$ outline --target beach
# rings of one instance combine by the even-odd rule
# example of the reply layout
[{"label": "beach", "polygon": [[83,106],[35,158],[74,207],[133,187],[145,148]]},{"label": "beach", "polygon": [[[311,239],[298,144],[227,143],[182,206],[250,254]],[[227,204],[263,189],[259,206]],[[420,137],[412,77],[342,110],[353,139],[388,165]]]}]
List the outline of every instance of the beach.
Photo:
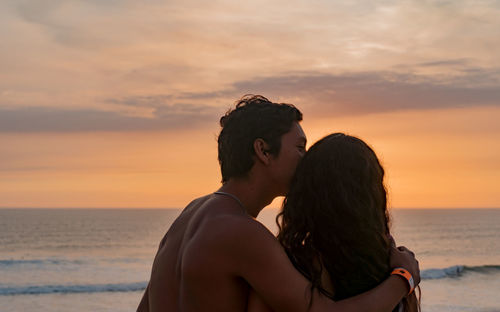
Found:
[{"label": "beach", "polygon": [[[181,209],[0,209],[0,306],[2,312],[19,311],[134,311],[148,281],[152,262],[159,242],[175,218],[180,213]],[[500,209],[392,209],[392,229],[398,244],[414,250],[420,262],[422,281],[422,311],[500,311],[500,302],[497,298],[500,282]],[[272,231],[277,231],[274,220],[277,210],[266,208],[258,218]]]}]

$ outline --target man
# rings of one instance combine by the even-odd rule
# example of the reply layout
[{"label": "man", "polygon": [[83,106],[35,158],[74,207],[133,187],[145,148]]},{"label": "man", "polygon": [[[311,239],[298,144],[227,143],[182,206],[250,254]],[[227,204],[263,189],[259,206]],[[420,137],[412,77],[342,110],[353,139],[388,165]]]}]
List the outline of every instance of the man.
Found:
[{"label": "man", "polygon": [[[218,139],[219,160],[221,168],[223,186],[216,192],[194,200],[181,213],[162,240],[153,264],[151,279],[137,311],[246,311],[249,292],[251,288],[275,311],[391,311],[408,291],[406,281],[397,276],[388,277],[383,283],[371,291],[343,301],[334,302],[316,293],[310,298],[310,283],[294,267],[272,233],[255,219],[259,212],[277,196],[285,195],[297,164],[305,152],[306,138],[299,124],[303,116],[293,105],[272,103],[260,95],[242,98],[233,109],[220,119],[222,129]],[[403,267],[411,273],[418,284],[419,278],[418,263],[410,251],[394,249],[391,256],[392,267]]]}]

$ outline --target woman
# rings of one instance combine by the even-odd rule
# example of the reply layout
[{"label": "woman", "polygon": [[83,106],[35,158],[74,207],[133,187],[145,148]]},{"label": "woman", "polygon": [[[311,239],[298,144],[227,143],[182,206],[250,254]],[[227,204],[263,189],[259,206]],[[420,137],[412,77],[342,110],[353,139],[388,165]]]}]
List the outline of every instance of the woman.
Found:
[{"label": "woman", "polygon": [[[391,272],[389,257],[391,242],[389,227],[389,215],[387,209],[386,191],[383,183],[384,171],[372,149],[360,139],[340,133],[334,133],[320,140],[310,148],[299,165],[280,213],[277,218],[279,229],[278,239],[298,270],[311,281],[311,291],[318,291],[334,300],[340,300],[369,290],[384,280]],[[399,305],[396,311],[419,311],[419,305],[414,292]],[[254,294],[250,296],[249,311],[270,311],[262,301]]]}]

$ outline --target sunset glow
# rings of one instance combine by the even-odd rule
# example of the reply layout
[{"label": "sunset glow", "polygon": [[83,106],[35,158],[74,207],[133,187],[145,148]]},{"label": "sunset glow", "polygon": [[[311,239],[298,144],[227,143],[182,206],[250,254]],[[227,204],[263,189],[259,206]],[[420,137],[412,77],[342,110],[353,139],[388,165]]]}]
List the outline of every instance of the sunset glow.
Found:
[{"label": "sunset glow", "polygon": [[180,208],[194,198],[213,191],[220,185],[216,143],[219,117],[241,96],[248,93],[261,94],[276,102],[292,103],[304,112],[303,127],[311,144],[330,132],[345,132],[362,138],[374,148],[386,169],[391,208],[467,208],[500,207],[500,26],[500,3],[491,1],[272,1],[169,1],[49,1],[5,0],[0,5],[0,207],[96,207]]}]

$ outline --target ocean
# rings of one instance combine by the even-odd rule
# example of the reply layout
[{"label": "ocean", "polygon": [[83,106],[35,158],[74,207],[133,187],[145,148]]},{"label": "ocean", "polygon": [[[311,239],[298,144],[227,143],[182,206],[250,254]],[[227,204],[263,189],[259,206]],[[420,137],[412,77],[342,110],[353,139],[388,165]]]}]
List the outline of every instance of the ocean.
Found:
[{"label": "ocean", "polygon": [[[152,262],[160,240],[180,211],[179,209],[0,209],[0,312],[27,311],[51,312],[56,311],[74,312],[91,311],[135,311],[149,278]],[[393,209],[392,214],[392,229],[398,245],[404,245],[416,252],[421,268],[422,310],[426,312],[449,311],[478,311],[485,312],[500,311],[500,209],[447,209],[437,210],[415,209]],[[258,219],[275,233],[276,229],[274,221],[277,210],[265,208]]]}]

